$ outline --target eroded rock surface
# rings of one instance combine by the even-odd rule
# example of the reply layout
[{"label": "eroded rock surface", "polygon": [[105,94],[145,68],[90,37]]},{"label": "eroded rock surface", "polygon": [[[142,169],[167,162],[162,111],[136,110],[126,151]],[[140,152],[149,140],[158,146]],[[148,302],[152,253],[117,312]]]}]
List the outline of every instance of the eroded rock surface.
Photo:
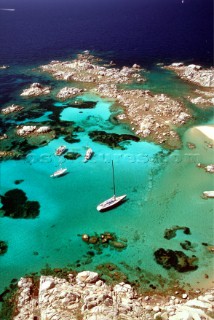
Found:
[{"label": "eroded rock surface", "polygon": [[193,95],[188,97],[189,100],[193,103],[199,106],[214,106],[214,70],[213,68],[205,69],[198,65],[192,64],[186,66],[182,63],[174,63],[169,66],[165,68],[172,70],[182,79],[198,86],[199,87],[195,90]]},{"label": "eroded rock surface", "polygon": [[72,87],[66,87],[62,88],[59,92],[58,91],[57,98],[63,99],[61,100],[65,100],[72,97],[77,95],[81,93],[82,91],[83,93],[83,90],[78,88]]},{"label": "eroded rock surface", "polygon": [[23,90],[23,93],[22,91],[21,96],[33,97],[35,96],[46,95],[50,93],[51,89],[51,87],[49,86],[44,86],[39,83],[34,83],[28,88]]},{"label": "eroded rock surface", "polygon": [[180,320],[189,319],[208,320],[212,319],[212,309],[214,306],[214,290],[210,290],[202,294],[199,292],[190,298],[188,293],[184,292],[175,291],[175,295],[145,295],[147,296],[140,295],[133,289],[131,285],[123,282],[117,284],[112,287],[107,285],[104,281],[100,279],[97,273],[88,271],[84,271],[76,275],[70,273],[67,280],[49,276],[41,276],[39,283],[34,283],[33,279],[29,278],[21,278],[18,284],[17,313],[13,319],[16,320],[31,320],[35,319],[48,320],[76,320],[80,319],[87,320],[94,320],[145,319],[159,319]]},{"label": "eroded rock surface", "polygon": [[1,110],[1,113],[6,114],[4,115],[9,114],[15,112],[20,111],[25,108],[22,108],[24,107],[18,105],[12,104],[12,105],[5,108]]}]

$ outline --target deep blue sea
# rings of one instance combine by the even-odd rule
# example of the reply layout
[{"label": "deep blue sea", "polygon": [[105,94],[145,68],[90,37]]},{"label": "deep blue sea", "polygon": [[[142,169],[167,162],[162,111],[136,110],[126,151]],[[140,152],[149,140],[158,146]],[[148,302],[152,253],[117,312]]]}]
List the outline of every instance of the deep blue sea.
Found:
[{"label": "deep blue sea", "polygon": [[[54,150],[60,145],[65,144],[64,137],[52,140],[49,144],[31,151],[25,159],[2,161],[0,167],[0,195],[16,187],[15,180],[24,180],[18,187],[25,192],[29,200],[38,200],[41,208],[39,217],[33,220],[0,218],[0,240],[8,241],[8,252],[0,257],[0,292],[9,284],[12,278],[18,278],[30,272],[36,272],[48,265],[52,267],[64,267],[70,265],[80,270],[87,269],[95,270],[98,264],[112,262],[117,264],[134,280],[139,279],[139,270],[143,270],[152,283],[157,283],[160,275],[170,280],[176,280],[200,287],[204,287],[204,273],[209,276],[208,283],[212,279],[212,256],[201,243],[213,244],[213,199],[205,200],[201,198],[202,192],[213,188],[212,175],[195,167],[198,162],[209,164],[213,158],[213,150],[204,142],[206,138],[194,129],[185,126],[182,132],[183,147],[168,154],[162,147],[145,141],[127,143],[125,151],[111,149],[107,146],[90,140],[88,133],[93,130],[102,130],[115,133],[132,133],[129,125],[112,123],[109,119],[112,113],[112,102],[87,93],[67,103],[72,103],[76,100],[91,101],[96,102],[96,108],[80,111],[58,101],[55,94],[59,87],[64,85],[45,74],[33,70],[36,66],[58,59],[62,60],[70,59],[83,50],[88,50],[108,61],[114,60],[118,66],[138,63],[149,69],[144,87],[157,93],[163,92],[179,99],[188,95],[193,89],[190,85],[178,79],[173,73],[157,67],[157,63],[167,63],[181,61],[209,66],[213,66],[213,0],[29,0],[0,0],[0,65],[10,65],[8,69],[0,70],[0,103],[2,108],[15,103],[26,106],[35,101],[21,97],[20,92],[34,82],[48,83],[55,89],[54,93],[50,95],[54,107],[60,108],[60,119],[73,122],[86,130],[77,134],[78,141],[74,143],[65,143],[70,151],[79,152],[83,156],[74,161],[64,161],[70,173],[59,179],[51,179],[50,175],[58,168],[58,160],[54,155]],[[199,268],[195,272],[182,274],[164,269],[154,261],[154,251],[159,248],[181,250],[180,241],[190,241],[193,245],[193,252],[186,252],[190,255],[195,254],[199,259]],[[102,254],[88,255],[89,249],[79,236],[83,233],[101,233],[105,231],[116,232],[120,238],[127,238],[128,247],[120,253],[108,247]],[[96,205],[112,195],[111,159],[115,159],[115,171],[118,192],[128,194],[128,201],[110,213],[104,215],[97,212]],[[164,230],[175,225],[190,227],[191,235],[187,236],[180,232],[170,242],[163,238]],[[213,123],[212,109],[200,110],[193,107],[197,124]],[[91,161],[83,164],[83,158],[88,145],[96,152]],[[48,120],[51,112],[46,112],[38,118],[30,118],[34,122],[42,122]],[[187,141],[195,142],[197,149],[187,149]],[[7,122],[1,121],[1,133],[7,132]],[[45,98],[39,98],[36,103],[44,103]],[[159,155],[164,155],[161,161],[157,160]],[[28,116],[22,123],[29,121]],[[3,9],[16,9],[9,11]]]},{"label": "deep blue sea", "polygon": [[213,64],[213,0],[207,0],[75,0],[0,0],[0,8],[15,8],[14,12],[0,10],[0,41],[1,45],[0,56],[0,64],[31,64],[52,59],[69,57],[75,52],[88,49],[110,56],[119,63],[128,64],[135,62],[145,65],[160,61],[166,61],[170,62],[184,60],[189,62],[209,65]]}]

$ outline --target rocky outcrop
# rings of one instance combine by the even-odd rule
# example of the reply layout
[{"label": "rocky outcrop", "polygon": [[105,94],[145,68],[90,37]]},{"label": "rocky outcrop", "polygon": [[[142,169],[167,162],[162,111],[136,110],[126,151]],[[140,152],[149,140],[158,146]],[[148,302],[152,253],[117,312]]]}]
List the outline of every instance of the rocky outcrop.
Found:
[{"label": "rocky outcrop", "polygon": [[65,87],[61,89],[57,95],[57,98],[59,98],[63,100],[70,98],[79,94],[84,91],[82,90],[84,89],[81,89],[73,87]]},{"label": "rocky outcrop", "polygon": [[8,69],[10,67],[6,65],[1,65],[0,68],[0,70]]},{"label": "rocky outcrop", "polygon": [[210,173],[214,173],[214,164],[209,164],[211,165],[207,165],[205,168],[205,171]]},{"label": "rocky outcrop", "polygon": [[186,66],[182,63],[174,63],[169,66],[164,68],[166,68],[172,70],[182,79],[189,82],[197,85],[200,86],[200,90],[196,89],[194,93],[190,96],[188,98],[191,102],[199,106],[213,106],[214,104],[214,70],[213,68],[207,69],[205,69],[198,65],[192,64]]},{"label": "rocky outcrop", "polygon": [[187,66],[181,63],[174,63],[167,67],[167,68],[172,70],[176,72],[181,78],[188,81],[199,85],[203,87],[214,87],[214,69],[204,69],[200,66],[199,65],[191,64]]},{"label": "rocky outcrop", "polygon": [[124,107],[124,114],[118,116],[118,119],[123,118],[130,121],[132,128],[140,137],[149,139],[161,144],[165,144],[170,147],[179,146],[179,137],[173,129],[173,126],[179,126],[185,124],[191,117],[191,116],[185,107],[179,102],[163,94],[155,95],[148,90],[127,90],[117,89],[116,85],[112,84],[101,84],[94,90],[102,96],[114,99]]},{"label": "rocky outcrop", "polygon": [[193,320],[212,319],[212,309],[214,306],[214,290],[210,290],[202,294],[198,291],[193,294],[190,299],[189,293],[182,291],[175,291],[175,295],[147,295],[137,294],[130,284],[122,282],[113,286],[108,286],[99,276],[96,272],[84,271],[75,275],[70,273],[67,280],[49,276],[41,276],[39,282],[35,282],[30,278],[21,278],[18,284],[18,292],[16,309],[17,313],[13,319],[18,320],[40,319],[45,320],[55,319],[60,320],[75,320],[79,319],[88,320],[94,320],[145,319],[183,320],[186,319]]},{"label": "rocky outcrop", "polygon": [[18,126],[17,133],[17,135],[22,136],[28,136],[33,134],[33,135],[46,133],[51,131],[51,128],[48,126],[42,126],[38,128],[37,126],[32,126],[33,125],[29,126]]},{"label": "rocky outcrop", "polygon": [[1,113],[6,114],[4,115],[9,114],[14,112],[21,111],[23,109],[25,109],[21,106],[12,104],[12,105],[5,108],[1,110]]},{"label": "rocky outcrop", "polygon": [[160,248],[154,252],[156,263],[161,264],[164,268],[168,269],[173,268],[177,271],[180,272],[187,272],[196,270],[198,267],[195,263],[197,260],[196,256],[192,256],[190,257],[186,255],[181,251],[174,250],[168,249],[166,250],[162,248]]},{"label": "rocky outcrop", "polygon": [[107,66],[97,64],[97,59],[93,56],[87,53],[79,54],[75,60],[62,62],[58,61],[52,61],[49,65],[44,65],[40,67],[42,70],[52,74],[56,79],[70,81],[68,80],[92,83],[96,84],[101,83],[126,83],[132,80],[136,80],[137,82],[144,81],[142,77],[139,73],[140,69],[141,70],[139,65],[135,64],[131,67],[127,67],[125,66],[120,69],[118,68],[113,68],[111,63]]},{"label": "rocky outcrop", "polygon": [[49,86],[43,86],[39,83],[34,83],[29,87],[31,88],[26,89],[25,88],[21,94],[21,96],[33,97],[35,96],[46,95],[50,93],[51,89],[51,87]]}]

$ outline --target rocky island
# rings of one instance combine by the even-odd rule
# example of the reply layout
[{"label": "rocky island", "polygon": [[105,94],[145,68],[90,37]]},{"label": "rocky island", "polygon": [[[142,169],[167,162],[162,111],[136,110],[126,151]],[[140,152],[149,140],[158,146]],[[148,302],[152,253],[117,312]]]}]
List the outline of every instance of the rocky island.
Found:
[{"label": "rocky island", "polygon": [[22,108],[24,107],[18,105],[12,104],[12,105],[2,109],[1,112],[6,115],[11,113],[20,111],[25,108]]},{"label": "rocky island", "polygon": [[[180,138],[176,132],[176,128],[186,123],[192,116],[190,112],[182,103],[171,98],[163,94],[154,94],[148,90],[139,89],[135,90],[130,87],[125,89],[120,85],[130,85],[134,83],[145,83],[145,78],[143,74],[143,70],[139,65],[135,64],[131,67],[114,68],[111,63],[103,65],[100,60],[86,52],[77,56],[73,61],[68,61],[62,62],[53,60],[50,64],[41,66],[41,70],[50,73],[58,80],[64,80],[70,82],[75,82],[80,83],[84,82],[85,90],[95,93],[105,98],[111,99],[118,105],[123,108],[124,113],[117,116],[119,120],[130,122],[133,131],[141,138],[161,144],[170,149],[180,148]],[[71,96],[68,93],[64,94],[64,89],[62,95],[58,93],[58,97],[65,99]]]},{"label": "rocky island", "polygon": [[170,70],[172,70],[182,79],[198,86],[194,91],[193,96],[187,98],[193,103],[199,106],[213,106],[214,104],[214,70],[213,68],[207,69],[202,68],[200,65],[191,64],[186,66],[182,63],[174,63],[169,66],[165,67],[166,68]]},{"label": "rocky island", "polygon": [[22,91],[21,96],[31,97],[43,95],[46,95],[50,93],[51,89],[49,86],[44,86],[39,83],[34,83],[28,88],[23,90],[23,93]]}]

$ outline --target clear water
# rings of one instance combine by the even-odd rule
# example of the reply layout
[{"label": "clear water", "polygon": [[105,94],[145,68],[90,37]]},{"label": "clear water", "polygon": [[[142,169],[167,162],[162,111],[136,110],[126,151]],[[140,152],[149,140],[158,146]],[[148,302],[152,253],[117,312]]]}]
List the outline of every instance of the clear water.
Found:
[{"label": "clear water", "polygon": [[[112,150],[108,146],[91,141],[86,133],[99,129],[109,132],[124,133],[130,132],[127,126],[121,125],[116,126],[109,122],[111,102],[92,95],[86,95],[78,99],[98,102],[95,108],[86,110],[68,107],[62,109],[61,120],[73,121],[86,130],[77,135],[81,142],[70,144],[64,141],[63,137],[53,140],[46,146],[35,150],[28,155],[25,160],[16,161],[12,160],[1,162],[1,193],[17,187],[22,189],[30,200],[36,200],[40,202],[41,208],[39,217],[33,220],[15,220],[7,218],[1,218],[0,230],[1,238],[8,242],[9,248],[7,253],[1,257],[1,290],[13,279],[33,271],[38,271],[47,264],[53,267],[62,267],[70,264],[75,266],[75,262],[79,259],[82,264],[81,269],[93,269],[99,264],[106,262],[112,262],[121,266],[121,262],[129,262],[130,270],[124,270],[131,278],[136,272],[136,266],[153,275],[155,281],[156,276],[160,274],[167,278],[176,279],[199,286],[198,281],[203,285],[204,272],[211,275],[212,269],[211,256],[201,242],[213,243],[213,207],[212,200],[203,200],[200,196],[204,190],[213,188],[213,181],[211,175],[195,167],[198,162],[211,163],[213,154],[211,149],[205,147],[203,139],[192,134],[190,129],[184,136],[184,148],[167,156],[165,152],[160,156],[161,147],[145,142],[129,142],[125,143],[126,150]],[[190,240],[195,246],[197,252],[191,253],[199,257],[199,270],[181,275],[175,272],[165,270],[154,261],[153,252],[159,248],[182,250],[179,244],[183,240]],[[105,249],[101,255],[95,255],[92,259],[87,261],[88,246],[82,241],[80,235],[84,233],[92,234],[105,231],[115,232],[119,237],[128,239],[128,247],[122,252]],[[99,203],[113,195],[111,163],[112,158],[115,164],[116,186],[117,194],[127,194],[128,200],[118,208],[105,213],[99,213],[95,208]],[[65,143],[69,150],[79,153],[83,156],[74,161],[70,161],[63,158],[62,166],[68,168],[68,174],[58,179],[51,179],[50,175],[59,167],[59,158],[54,155],[55,148]],[[177,237],[169,241],[163,238],[164,230],[174,225],[189,226],[192,235],[186,236],[178,232]],[[88,145],[95,151],[94,157],[86,163],[82,162]],[[197,143],[197,149],[190,150],[185,147],[185,141],[190,140]],[[20,185],[16,186],[13,181],[24,179]],[[56,107],[61,105],[57,102]]]},{"label": "clear water", "polygon": [[[160,157],[161,147],[150,143],[142,142],[123,143],[127,150],[113,150],[106,146],[91,141],[87,134],[92,130],[101,130],[118,133],[131,133],[128,125],[115,125],[109,122],[111,102],[92,95],[77,98],[97,102],[96,108],[88,110],[73,109],[58,101],[54,102],[55,108],[61,108],[61,120],[73,121],[86,130],[77,134],[81,142],[69,144],[61,137],[52,141],[46,146],[35,150],[28,155],[25,160],[1,162],[0,171],[1,194],[18,187],[25,192],[30,200],[40,201],[41,208],[39,217],[33,220],[14,220],[7,218],[0,218],[0,238],[8,242],[8,252],[0,257],[0,292],[9,284],[12,278],[16,278],[33,271],[38,271],[48,263],[51,267],[76,266],[76,261],[80,259],[81,269],[94,269],[96,265],[104,262],[129,263],[130,269],[123,269],[132,278],[137,277],[136,268],[141,267],[155,279],[160,274],[169,279],[177,279],[195,286],[206,286],[212,277],[213,261],[212,256],[201,243],[214,244],[213,233],[213,199],[203,200],[200,196],[203,191],[213,189],[212,175],[195,167],[198,162],[208,164],[213,161],[213,149],[207,148],[206,138],[186,127],[179,131],[183,141],[183,149]],[[19,97],[21,91],[34,81],[50,85],[54,88],[51,99],[65,83],[55,81],[49,76],[31,69],[55,59],[69,59],[76,53],[87,49],[107,59],[116,61],[118,65],[131,65],[135,63],[153,67],[146,76],[148,80],[142,87],[157,93],[161,92],[182,100],[193,111],[197,124],[213,123],[213,110],[200,110],[187,102],[185,98],[194,88],[181,81],[172,73],[153,66],[158,62],[166,63],[181,61],[211,66],[213,62],[213,5],[212,0],[185,0],[184,5],[181,1],[163,0],[105,1],[65,0],[27,1],[3,0],[1,6],[15,8],[14,12],[0,11],[0,43],[4,44],[0,51],[0,64],[11,65],[9,69],[0,72],[0,95],[2,108],[13,103],[28,105],[32,101]],[[183,274],[165,270],[154,261],[153,253],[157,248],[181,249],[179,242],[187,239],[195,245],[195,252],[186,252],[190,255],[195,254],[199,259],[199,267],[197,271]],[[89,249],[78,234],[98,232],[104,231],[116,232],[119,237],[128,238],[128,247],[122,252],[105,249],[101,255],[96,255],[89,261],[87,253]],[[115,164],[116,186],[118,194],[127,194],[128,200],[118,208],[104,214],[97,212],[96,205],[112,195],[111,159]],[[68,168],[69,173],[58,179],[51,179],[50,175],[59,167],[59,160],[53,153],[60,144],[66,144],[70,151],[78,152],[83,156],[74,161],[65,160],[62,164]],[[163,238],[164,229],[175,225],[188,226],[192,233],[188,237],[178,231],[177,237],[169,241]],[[91,161],[83,164],[83,157],[89,145],[96,152]],[[45,112],[41,117],[28,120],[36,122],[43,122],[49,119],[50,114]],[[198,148],[191,150],[185,148],[188,141],[195,142]],[[24,179],[21,184],[15,186],[14,181]],[[205,273],[211,277],[207,280],[203,277]],[[7,123],[1,123],[2,127],[6,129]]]}]

